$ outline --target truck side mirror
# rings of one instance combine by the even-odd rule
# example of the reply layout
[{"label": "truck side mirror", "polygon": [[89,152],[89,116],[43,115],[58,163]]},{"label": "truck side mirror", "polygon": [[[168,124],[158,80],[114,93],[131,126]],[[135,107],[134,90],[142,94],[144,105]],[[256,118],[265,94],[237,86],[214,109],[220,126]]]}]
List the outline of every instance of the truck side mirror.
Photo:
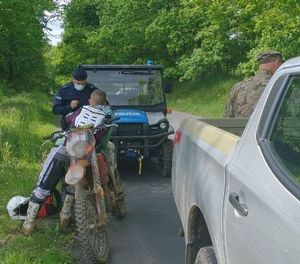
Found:
[{"label": "truck side mirror", "polygon": [[172,83],[166,83],[165,86],[165,93],[171,93],[173,88],[173,87]]}]

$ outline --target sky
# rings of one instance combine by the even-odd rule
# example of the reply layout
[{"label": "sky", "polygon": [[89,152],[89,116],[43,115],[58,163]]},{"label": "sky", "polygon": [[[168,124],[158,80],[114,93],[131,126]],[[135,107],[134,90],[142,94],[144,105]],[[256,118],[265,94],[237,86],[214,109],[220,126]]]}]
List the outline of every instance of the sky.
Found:
[{"label": "sky", "polygon": [[56,20],[57,21],[53,21],[48,25],[51,30],[51,32],[47,32],[47,35],[49,39],[51,45],[56,45],[61,42],[63,31],[62,25],[62,21]]},{"label": "sky", "polygon": [[[62,38],[63,30],[62,22],[61,18],[57,18],[55,19],[51,19],[48,24],[48,27],[52,30],[50,31],[46,31],[46,34],[48,37],[51,45],[56,45],[61,42]],[[54,1],[58,4],[60,10],[63,10],[63,6],[64,6],[70,2],[70,0],[58,0]],[[52,14],[51,12],[45,11],[45,15],[47,16],[51,16]]]}]

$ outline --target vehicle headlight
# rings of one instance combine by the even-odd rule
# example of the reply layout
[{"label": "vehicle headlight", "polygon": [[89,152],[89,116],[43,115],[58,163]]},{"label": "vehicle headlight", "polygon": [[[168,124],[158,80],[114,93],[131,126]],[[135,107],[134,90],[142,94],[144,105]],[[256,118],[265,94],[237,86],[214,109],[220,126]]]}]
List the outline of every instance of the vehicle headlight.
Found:
[{"label": "vehicle headlight", "polygon": [[161,124],[159,125],[161,129],[166,129],[167,128],[167,124],[165,122],[161,122],[163,123],[159,123]]}]

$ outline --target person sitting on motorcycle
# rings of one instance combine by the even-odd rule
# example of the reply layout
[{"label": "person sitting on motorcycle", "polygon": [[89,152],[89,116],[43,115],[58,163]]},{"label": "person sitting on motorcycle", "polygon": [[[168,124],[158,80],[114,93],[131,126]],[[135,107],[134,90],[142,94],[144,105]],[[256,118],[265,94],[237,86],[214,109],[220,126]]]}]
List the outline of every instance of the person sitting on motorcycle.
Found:
[{"label": "person sitting on motorcycle", "polygon": [[[23,233],[26,235],[31,235],[35,226],[35,219],[37,216],[40,206],[62,178],[63,178],[66,173],[69,162],[69,156],[64,145],[52,148],[45,161],[39,176],[37,184],[31,195],[27,211],[26,219],[22,227]],[[106,103],[106,93],[96,88],[91,94],[89,101],[89,106],[84,106],[66,117],[66,121],[73,127],[81,127],[87,125],[95,125],[106,121],[106,119],[112,116],[112,111]],[[74,198],[74,193],[70,192],[66,188],[66,194],[63,207],[60,214],[60,223],[64,226],[68,224],[71,216],[71,208]],[[108,133],[109,129],[102,129],[97,131],[94,135],[97,143]],[[109,139],[107,136],[106,144]]]}]

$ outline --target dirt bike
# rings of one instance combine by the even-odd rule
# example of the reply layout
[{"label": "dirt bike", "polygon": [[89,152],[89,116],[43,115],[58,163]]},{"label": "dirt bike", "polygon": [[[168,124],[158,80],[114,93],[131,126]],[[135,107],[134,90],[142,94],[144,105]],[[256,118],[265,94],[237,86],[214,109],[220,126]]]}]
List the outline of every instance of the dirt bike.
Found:
[{"label": "dirt bike", "polygon": [[[66,148],[70,158],[70,164],[67,172],[65,178],[66,183],[75,187],[75,204],[74,208],[76,225],[79,241],[82,247],[82,261],[85,263],[106,263],[109,256],[109,242],[107,230],[107,212],[111,212],[114,217],[119,218],[125,217],[126,211],[125,195],[116,166],[112,164],[107,165],[103,152],[96,153],[96,142],[93,133],[98,129],[102,129],[118,125],[112,124],[103,124],[92,129],[84,128],[79,128],[73,129],[67,132],[63,131],[54,132],[51,136],[51,140],[55,141],[60,138],[67,137]],[[115,155],[112,142],[110,142],[107,155]],[[114,160],[111,157],[109,161]]]}]

